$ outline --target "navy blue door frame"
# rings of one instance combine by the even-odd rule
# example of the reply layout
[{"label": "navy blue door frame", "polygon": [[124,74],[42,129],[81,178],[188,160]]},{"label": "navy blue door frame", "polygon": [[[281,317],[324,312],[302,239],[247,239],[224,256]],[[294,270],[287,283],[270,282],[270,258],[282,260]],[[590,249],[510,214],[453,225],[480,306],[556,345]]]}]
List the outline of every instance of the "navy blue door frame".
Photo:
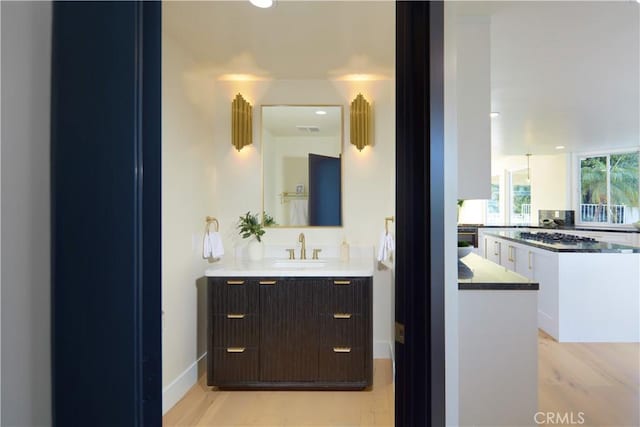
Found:
[{"label": "navy blue door frame", "polygon": [[396,240],[395,304],[396,324],[404,327],[403,338],[395,343],[396,368],[395,401],[395,426],[445,426],[445,352],[444,329],[444,63],[444,2],[401,1],[396,3]]},{"label": "navy blue door frame", "polygon": [[161,168],[161,4],[157,2],[55,2],[53,10],[51,131],[52,257],[52,354],[53,422],[55,426],[89,425],[94,426],[126,426],[161,425],[161,221],[160,186]]}]

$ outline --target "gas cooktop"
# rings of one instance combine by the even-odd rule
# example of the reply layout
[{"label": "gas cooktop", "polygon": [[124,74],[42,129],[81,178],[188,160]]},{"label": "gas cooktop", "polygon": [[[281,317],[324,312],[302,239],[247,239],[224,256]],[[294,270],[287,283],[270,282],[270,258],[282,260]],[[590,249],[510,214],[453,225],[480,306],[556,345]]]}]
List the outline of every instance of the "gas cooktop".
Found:
[{"label": "gas cooktop", "polygon": [[532,232],[520,232],[520,238],[530,240],[534,240],[546,243],[574,244],[585,243],[599,243],[596,239],[590,237],[586,237],[568,234],[560,233]]}]

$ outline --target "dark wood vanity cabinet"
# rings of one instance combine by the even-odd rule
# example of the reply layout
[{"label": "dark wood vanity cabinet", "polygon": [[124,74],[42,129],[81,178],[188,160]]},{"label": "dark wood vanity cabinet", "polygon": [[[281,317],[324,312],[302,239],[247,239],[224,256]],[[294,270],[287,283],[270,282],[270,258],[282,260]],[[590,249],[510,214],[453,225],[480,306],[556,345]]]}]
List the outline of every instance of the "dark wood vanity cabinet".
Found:
[{"label": "dark wood vanity cabinet", "polygon": [[233,278],[208,278],[208,385],[227,388],[360,389],[372,385],[372,277],[324,278],[291,277],[281,278]]}]

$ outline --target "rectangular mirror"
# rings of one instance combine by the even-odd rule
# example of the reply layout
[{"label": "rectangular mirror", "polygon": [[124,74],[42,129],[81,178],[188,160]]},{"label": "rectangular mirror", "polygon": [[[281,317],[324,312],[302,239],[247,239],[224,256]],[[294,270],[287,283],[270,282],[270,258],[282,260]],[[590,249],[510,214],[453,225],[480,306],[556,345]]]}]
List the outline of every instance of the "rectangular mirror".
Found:
[{"label": "rectangular mirror", "polygon": [[342,226],[342,185],[341,176],[342,130],[343,126],[342,106],[319,105],[315,106],[285,105],[262,106],[263,207],[265,226],[272,227]]}]

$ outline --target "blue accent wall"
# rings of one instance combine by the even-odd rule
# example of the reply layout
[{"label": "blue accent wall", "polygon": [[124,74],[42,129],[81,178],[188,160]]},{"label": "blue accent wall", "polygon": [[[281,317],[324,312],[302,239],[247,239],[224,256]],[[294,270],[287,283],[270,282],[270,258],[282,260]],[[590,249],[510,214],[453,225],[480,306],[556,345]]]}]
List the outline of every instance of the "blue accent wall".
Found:
[{"label": "blue accent wall", "polygon": [[89,425],[94,426],[136,426],[161,424],[160,191],[160,77],[161,3],[155,2],[56,2],[53,9],[51,134],[52,196],[52,330],[53,420],[55,426]]}]

